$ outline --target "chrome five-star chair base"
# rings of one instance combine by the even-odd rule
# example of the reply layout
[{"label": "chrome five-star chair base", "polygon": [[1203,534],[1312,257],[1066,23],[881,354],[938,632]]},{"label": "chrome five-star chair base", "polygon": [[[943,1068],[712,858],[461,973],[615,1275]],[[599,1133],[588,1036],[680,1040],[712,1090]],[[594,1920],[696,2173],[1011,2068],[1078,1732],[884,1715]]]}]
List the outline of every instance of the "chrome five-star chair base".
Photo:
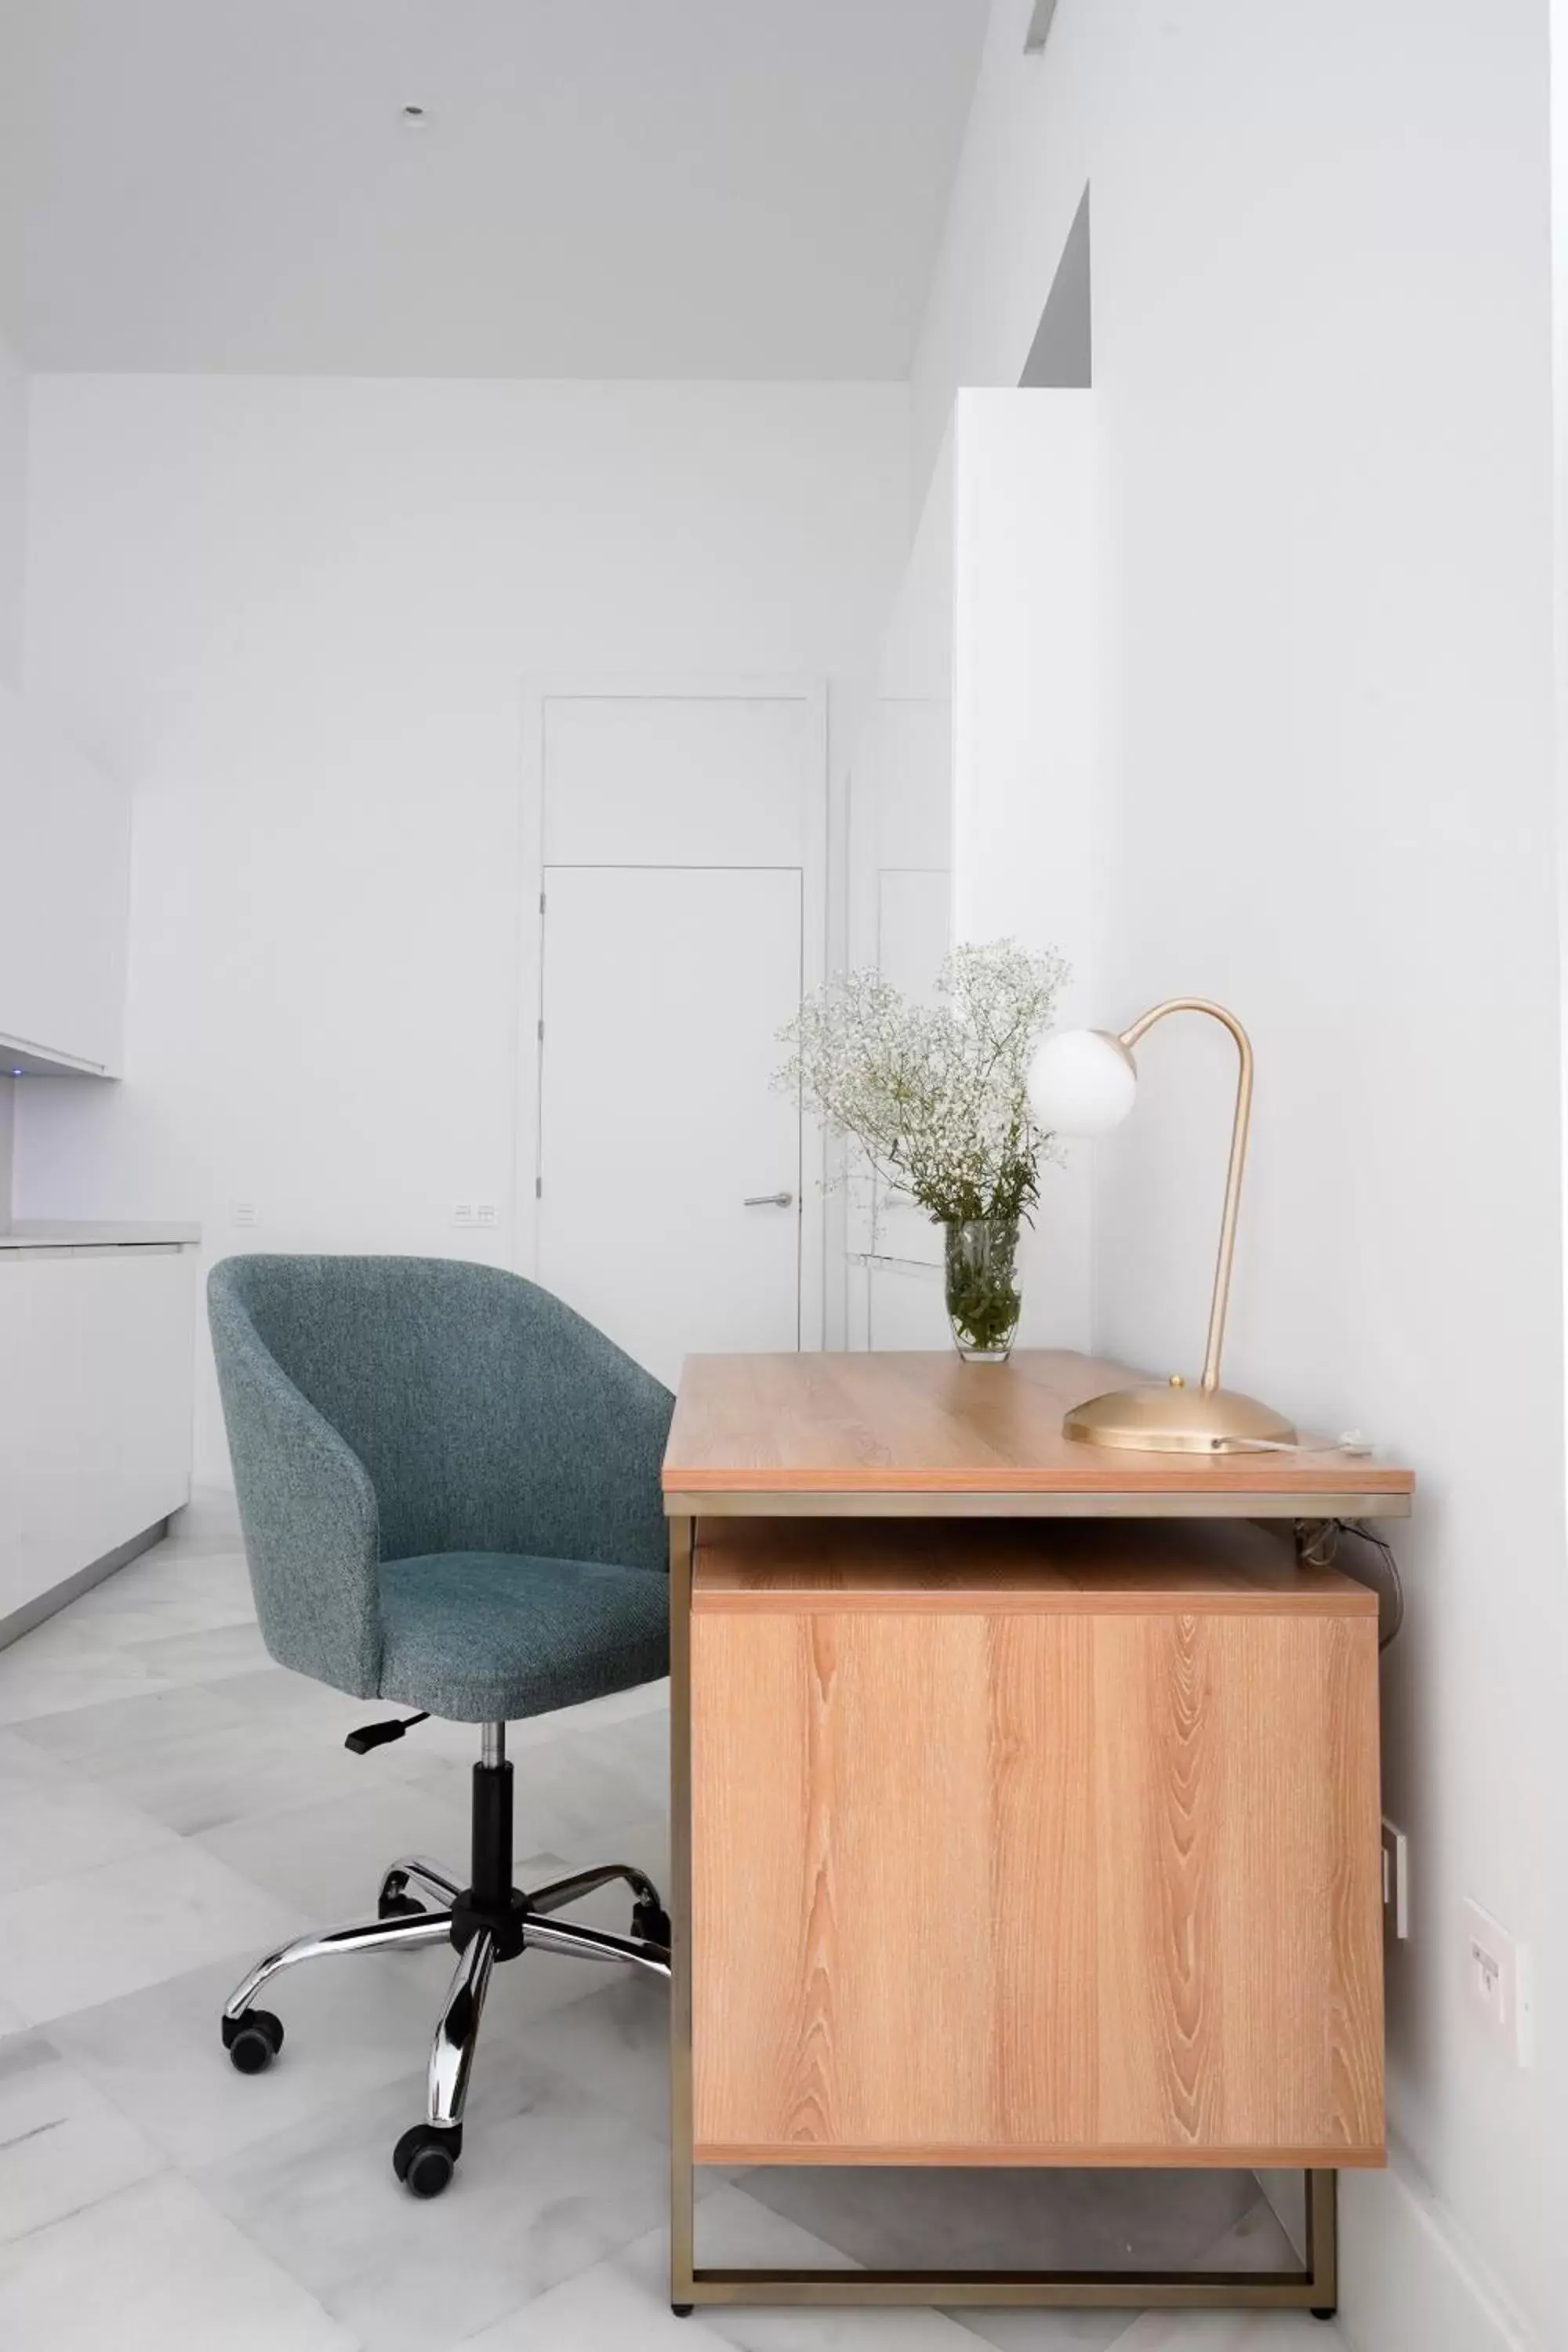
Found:
[{"label": "chrome five-star chair base", "polygon": [[[524,1893],[511,1885],[512,1768],[504,1756],[504,1724],[483,1726],[481,1759],[474,1768],[470,1883],[466,1887],[442,1867],[412,1856],[395,1862],[384,1873],[375,1916],[295,1939],[258,1962],[237,1985],[222,2012],[222,2039],[234,2066],[244,2074],[262,2072],[282,2046],[283,2026],[273,2013],[252,2004],[269,1979],[299,1962],[332,1954],[406,1949],[447,1941],[459,1957],[434,2037],[429,2066],[426,2120],[403,2134],[393,2153],[394,2170],[414,2194],[428,2199],[447,2187],[461,2150],[462,2120],[472,2063],[492,1967],[532,1949],[637,1967],[668,1979],[670,1926],[656,1886],[638,1868],[620,1863],[592,1868]],[[620,1937],[552,1916],[616,1879],[625,1882],[634,1896],[629,1936]]]}]

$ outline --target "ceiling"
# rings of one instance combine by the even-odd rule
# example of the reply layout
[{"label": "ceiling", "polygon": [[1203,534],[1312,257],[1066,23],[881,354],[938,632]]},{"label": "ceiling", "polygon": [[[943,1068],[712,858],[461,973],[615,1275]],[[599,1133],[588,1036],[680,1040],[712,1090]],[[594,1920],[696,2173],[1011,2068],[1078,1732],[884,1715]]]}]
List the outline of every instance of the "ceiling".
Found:
[{"label": "ceiling", "polygon": [[[908,373],[977,62],[986,0],[0,0],[0,326],[34,369],[402,374],[887,379]],[[405,128],[405,104],[427,108],[427,128]]]}]

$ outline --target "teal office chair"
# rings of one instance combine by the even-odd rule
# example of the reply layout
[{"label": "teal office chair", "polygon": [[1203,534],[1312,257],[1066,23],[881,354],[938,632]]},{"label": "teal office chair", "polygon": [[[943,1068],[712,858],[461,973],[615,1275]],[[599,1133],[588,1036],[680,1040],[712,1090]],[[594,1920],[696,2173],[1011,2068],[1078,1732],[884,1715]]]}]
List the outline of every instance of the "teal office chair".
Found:
[{"label": "teal office chair", "polygon": [[[431,1715],[479,1725],[468,1881],[421,1857],[400,1858],[384,1872],[375,1916],[292,1942],[261,1960],[237,1985],[222,2015],[222,2042],[241,2074],[261,2072],[282,2046],[282,2023],[255,1998],[280,1971],[315,1957],[450,1942],[459,1956],[430,2055],[427,2116],[396,2143],[396,2175],[421,2198],[446,2189],[460,2152],[467,2087],[491,1969],[532,1948],[633,1965],[668,1978],[669,1924],[656,1886],[631,1864],[612,1863],[523,1893],[512,1885],[512,1768],[504,1756],[506,1723],[645,1682],[667,1671],[667,1555],[658,1475],[672,1408],[669,1393],[569,1307],[530,1282],[478,1264],[418,1258],[274,1255],[228,1258],[211,1272],[208,1308],[250,1573],[264,1641],[279,1663],[351,1695],[406,1704],[416,1717],[367,1726],[346,1743],[362,1753]],[[630,1934],[620,1937],[553,1915],[615,1879],[631,1889]]]}]

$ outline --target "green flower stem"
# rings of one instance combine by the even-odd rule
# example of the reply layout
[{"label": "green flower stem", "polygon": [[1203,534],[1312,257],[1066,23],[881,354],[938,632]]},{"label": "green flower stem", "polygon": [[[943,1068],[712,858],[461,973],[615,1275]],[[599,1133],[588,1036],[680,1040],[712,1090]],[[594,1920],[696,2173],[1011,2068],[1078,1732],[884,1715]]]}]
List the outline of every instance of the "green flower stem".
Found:
[{"label": "green flower stem", "polygon": [[945,1237],[945,1286],[947,1311],[959,1347],[988,1355],[1005,1353],[1012,1344],[1022,1306],[1016,1269],[1018,1227],[1016,1222],[974,1220],[948,1223]]}]

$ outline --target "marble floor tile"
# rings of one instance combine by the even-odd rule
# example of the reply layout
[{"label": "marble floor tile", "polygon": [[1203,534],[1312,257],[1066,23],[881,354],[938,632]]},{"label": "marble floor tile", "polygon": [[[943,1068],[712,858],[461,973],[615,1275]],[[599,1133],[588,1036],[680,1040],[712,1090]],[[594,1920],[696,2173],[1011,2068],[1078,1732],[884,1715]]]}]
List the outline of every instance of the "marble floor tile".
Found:
[{"label": "marble floor tile", "polygon": [[624,1779],[628,1801],[627,1810],[639,1814],[647,1811],[648,1793],[667,1787],[669,1766],[669,1733],[668,1709],[655,1711],[647,1710],[597,1726],[584,1727],[581,1737],[593,1739],[596,1755],[614,1771]]},{"label": "marble floor tile", "polygon": [[667,2235],[661,2229],[531,2300],[464,2342],[460,2352],[698,2352],[724,2345],[729,2340],[716,2334],[706,2312],[678,2319],[668,2306]]},{"label": "marble floor tile", "polygon": [[1252,2173],[1213,2169],[1180,2172],[921,2168],[918,2169],[814,2167],[757,2168],[739,2177],[748,2193],[869,2266],[917,2266],[1169,2269],[1197,2266],[1206,2248],[1256,2202],[1258,2191]]},{"label": "marble floor tile", "polygon": [[[545,1716],[524,1719],[508,1727],[509,1750],[515,1755],[527,1748],[576,1732],[595,1732],[603,1727],[649,1714],[668,1722],[668,1685],[667,1678],[584,1701]],[[466,1761],[472,1749],[472,1727],[434,1723],[429,1728],[440,1737],[444,1751]]]},{"label": "marble floor tile", "polygon": [[[579,1731],[512,1752],[515,1768],[514,1809],[518,1853],[550,1851],[573,1857],[572,1867],[603,1859],[619,1859],[601,1851],[605,1825],[647,1811],[651,1787],[647,1781],[628,1790],[627,1776],[611,1759],[600,1754],[597,1736]],[[450,1801],[468,1805],[472,1762],[478,1758],[478,1727],[469,1727],[463,1757],[434,1760],[422,1777]],[[422,1740],[424,1727],[403,1745],[411,1748]]]},{"label": "marble floor tile", "polygon": [[155,1572],[147,1579],[150,1591],[155,1582],[158,1592],[171,1600],[195,1601],[221,1597],[237,1604],[248,1604],[251,1616],[255,1614],[252,1581],[242,1543],[237,1538],[231,1545],[169,1543],[146,1559],[156,1561]]},{"label": "marble floor tile", "polygon": [[[749,2352],[973,2352],[975,2340],[942,2312],[919,2307],[713,2307],[702,2315],[714,2334]],[[840,2263],[852,2270],[837,2243],[802,2228],[737,2186],[717,2188],[700,2202],[698,2216],[699,2260],[713,2265],[832,2268]]]},{"label": "marble floor tile", "polygon": [[[462,2352],[676,2352],[693,2344],[756,2345],[761,2352],[826,2352],[826,2347],[910,2347],[910,2352],[962,2352],[966,2339],[938,2314],[892,2311],[865,2313],[700,2308],[688,2319],[677,2319],[668,2308],[668,2234],[662,2225],[510,2313],[466,2344]],[[721,2258],[749,2265],[832,2267],[837,2258],[831,2249],[731,2188],[721,2186],[702,2200],[702,2214]]]},{"label": "marble floor tile", "polygon": [[184,1841],[0,1896],[0,1991],[35,2025],[146,1985],[234,1949],[237,1942],[260,1953],[310,1926],[307,1918]]},{"label": "marble floor tile", "polygon": [[[976,2336],[1006,2352],[1069,2352],[1069,2347],[1095,2347],[1121,2343],[1134,2315],[1127,2311],[1050,2311],[966,2309],[952,2315]],[[1298,2269],[1300,2263],[1286,2233],[1260,2193],[1233,2226],[1194,2257],[1194,2266],[1207,2269],[1264,2270]]]},{"label": "marble floor tile", "polygon": [[668,2136],[669,2063],[668,1993],[658,1980],[643,1973],[605,1971],[607,1981],[552,2016],[547,2053],[552,2066],[595,2098],[627,2116],[637,2127],[662,2140]]},{"label": "marble floor tile", "polygon": [[0,1798],[25,1790],[34,1791],[50,1785],[58,1785],[70,1777],[61,1760],[19,1731],[0,1728]]},{"label": "marble floor tile", "polygon": [[[204,1731],[234,1731],[247,1721],[244,1711],[228,1697],[226,1688],[178,1687],[144,1681],[135,1694],[29,1717],[20,1723],[14,1736],[86,1772],[116,1778],[135,1750],[142,1745]],[[19,1643],[8,1655],[25,1647]]]},{"label": "marble floor tile", "polygon": [[1346,2352],[1347,2340],[1336,2326],[1317,2322],[1306,2312],[1167,2312],[1145,2314],[1136,2319],[1118,2344],[1118,2352]]},{"label": "marble floor tile", "polygon": [[[1338,2327],[1300,2312],[1214,2312],[1148,2313],[1136,2318],[1121,2342],[1118,2352],[1334,2352],[1346,2342]],[[1265,2199],[1260,2196],[1235,2225],[1205,2249],[1198,2266],[1206,2269],[1296,2269],[1300,2263],[1287,2233]]]},{"label": "marble floor tile", "polygon": [[271,1664],[258,1627],[253,1618],[198,1630],[172,1633],[127,1646],[125,1655],[142,1663],[148,1672],[173,1685],[217,1683],[232,1675],[254,1673]]},{"label": "marble floor tile", "polygon": [[[373,1910],[382,1872],[392,1861],[409,1853],[425,1854],[463,1874],[468,1862],[470,1832],[467,1810],[418,1780],[384,1779],[374,1772],[381,1755],[358,1759],[339,1748],[325,1750],[332,1792],[329,1801],[300,1803],[248,1807],[242,1817],[200,1832],[193,1842],[258,1885],[270,1889],[323,1926]],[[340,1756],[348,1774],[359,1772],[357,1784],[338,1771]]]},{"label": "marble floor tile", "polygon": [[[668,1809],[661,1809],[658,1815],[647,1815],[629,1822],[622,1821],[593,1830],[593,1853],[581,1855],[581,1862],[617,1860],[628,1861],[644,1870],[668,1896],[670,1882]],[[603,1899],[595,1896],[577,1916],[598,1919],[593,1905]],[[607,1914],[597,1924],[615,1927],[617,1920]],[[646,1802],[649,1791],[646,1789],[641,1792]]]},{"label": "marble floor tile", "polygon": [[72,1605],[54,1613],[0,1653],[0,1661],[11,1663],[24,1656],[36,1667],[66,1662],[93,1652],[99,1645],[97,1638]]},{"label": "marble floor tile", "polygon": [[174,1517],[164,1547],[170,1558],[199,1557],[203,1558],[231,1557],[244,1561],[244,1540],[232,1496],[228,1497],[231,1507],[225,1517],[210,1521],[199,1516],[194,1505]]},{"label": "marble floor tile", "polygon": [[1261,2192],[1237,2221],[1202,2252],[1200,2268],[1259,2271],[1300,2269],[1302,2263],[1287,2231]]},{"label": "marble floor tile", "polygon": [[0,1897],[126,1855],[177,1846],[178,1841],[163,1824],[99,1785],[64,1780],[42,1780],[30,1787],[0,1787]]},{"label": "marble floor tile", "polygon": [[395,2182],[389,2161],[395,2138],[424,2110],[423,2074],[356,2104],[353,2116],[283,2133],[195,2177],[206,2195],[375,2352],[442,2352],[658,2224],[666,2203],[666,2165],[663,2147],[551,2073],[528,2053],[492,2047],[476,2070],[458,2178],[443,2197],[426,2204],[409,2199]]},{"label": "marble floor tile", "polygon": [[[313,1733],[340,1743],[348,1731],[361,1724],[406,1711],[386,1701],[353,1697],[269,1661],[264,1665],[225,1677],[216,1687],[224,1697],[261,1731],[270,1727],[295,1737],[307,1726]],[[468,1753],[477,1747],[477,1734],[465,1744]]]},{"label": "marble floor tile", "polygon": [[232,1560],[191,1558],[176,1564],[164,1546],[133,1562],[71,1604],[73,1620],[100,1641],[121,1644],[255,1621],[254,1604],[243,1558]]},{"label": "marble floor tile", "polygon": [[440,1947],[430,1951],[321,1961],[289,1971],[268,1990],[268,2000],[285,2024],[286,2042],[275,2063],[258,2077],[242,2077],[232,2069],[222,2048],[218,2021],[224,2001],[259,1951],[233,1951],[217,1962],[52,2021],[47,2036],[72,2063],[178,2166],[191,2170],[336,2112],[391,2083],[405,2081],[424,2063],[450,1973],[450,1955]]},{"label": "marble floor tile", "polygon": [[[175,1726],[193,1724],[167,1738],[137,1738],[120,1749],[98,1748],[73,1759],[76,1772],[110,1786],[126,1801],[183,1835],[195,1835],[252,1818],[267,1818],[312,1803],[363,1798],[369,1790],[413,1782],[418,1777],[404,1744],[360,1759],[348,1751],[333,1728],[309,1720],[258,1727],[254,1717],[223,1704],[226,1685],[195,1687],[170,1695],[170,1718]],[[172,1707],[175,1698],[216,1701],[216,1715]],[[362,1856],[361,1877],[371,1877],[376,1866],[374,1856]]]},{"label": "marble floor tile", "polygon": [[58,1621],[51,1621],[0,1652],[0,1724],[15,1724],[121,1698],[141,1696],[170,1686],[144,1663],[106,1643],[96,1645],[80,1637],[67,1641],[55,1633]]},{"label": "marble floor tile", "polygon": [[184,2180],[166,2174],[131,2187],[0,2248],[0,2341],[12,2352],[357,2352],[353,2336]]},{"label": "marble floor tile", "polygon": [[166,2159],[158,2149],[41,2035],[23,2032],[0,2041],[0,2242],[23,2236],[163,2168]]},{"label": "marble floor tile", "polygon": [[1136,2314],[1129,2310],[965,2308],[948,2314],[972,2337],[1011,2352],[1102,2352],[1102,2347],[1120,2346]]}]

